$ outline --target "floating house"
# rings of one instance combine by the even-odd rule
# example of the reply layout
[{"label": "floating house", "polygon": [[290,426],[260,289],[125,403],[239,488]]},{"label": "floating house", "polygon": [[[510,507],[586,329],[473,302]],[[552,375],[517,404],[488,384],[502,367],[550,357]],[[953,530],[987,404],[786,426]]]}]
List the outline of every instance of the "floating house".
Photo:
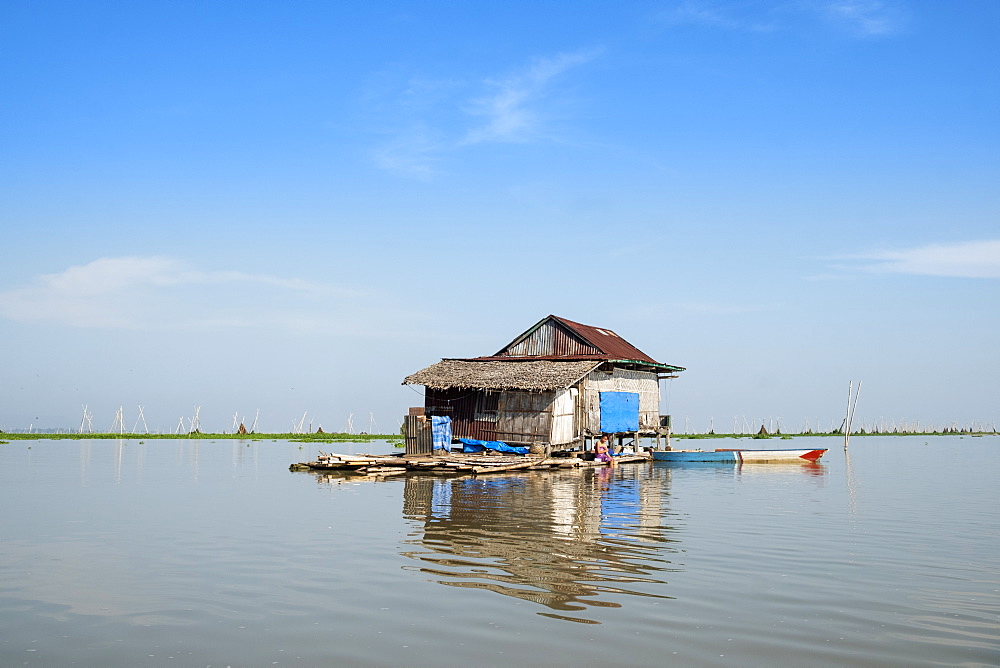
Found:
[{"label": "floating house", "polygon": [[609,329],[585,325],[550,314],[492,355],[474,358],[445,359],[405,378],[403,384],[425,386],[425,405],[412,410],[407,422],[407,453],[422,452],[426,447],[417,444],[410,428],[418,417],[449,416],[454,437],[521,445],[544,444],[555,450],[575,448],[601,433],[638,436],[664,434],[669,427],[668,417],[660,415],[660,379],[676,377],[685,368],[657,362]]}]

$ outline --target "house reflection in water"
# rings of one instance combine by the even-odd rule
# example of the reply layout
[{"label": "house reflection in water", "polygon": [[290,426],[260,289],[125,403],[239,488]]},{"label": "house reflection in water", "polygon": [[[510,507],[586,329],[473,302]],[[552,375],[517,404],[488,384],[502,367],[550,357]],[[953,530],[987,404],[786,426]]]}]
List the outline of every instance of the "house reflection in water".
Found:
[{"label": "house reflection in water", "polygon": [[678,549],[667,507],[670,470],[639,466],[619,466],[570,471],[535,472],[484,477],[442,478],[438,476],[410,476],[405,480],[404,515],[423,532],[406,541],[401,553],[421,563],[420,570],[444,585],[488,590],[539,604],[552,611],[538,614],[585,623],[599,622],[565,614],[585,610],[588,606],[621,607],[623,595],[665,597],[666,574],[677,569],[669,559]]}]

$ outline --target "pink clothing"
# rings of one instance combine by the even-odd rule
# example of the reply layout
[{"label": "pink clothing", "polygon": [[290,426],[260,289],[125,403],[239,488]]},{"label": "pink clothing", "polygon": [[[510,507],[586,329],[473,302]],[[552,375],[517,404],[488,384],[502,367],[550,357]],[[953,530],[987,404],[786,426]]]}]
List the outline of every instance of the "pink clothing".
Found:
[{"label": "pink clothing", "polygon": [[608,443],[602,440],[603,441],[598,441],[595,447],[595,459],[609,464],[612,460],[609,451]]}]

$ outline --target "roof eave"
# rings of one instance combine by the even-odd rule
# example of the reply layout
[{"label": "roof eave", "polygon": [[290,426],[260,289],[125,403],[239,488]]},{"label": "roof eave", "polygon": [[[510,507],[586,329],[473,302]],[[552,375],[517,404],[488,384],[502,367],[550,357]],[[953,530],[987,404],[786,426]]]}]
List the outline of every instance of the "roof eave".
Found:
[{"label": "roof eave", "polygon": [[613,364],[622,364],[651,367],[661,371],[659,372],[674,373],[678,373],[686,370],[686,368],[674,365],[670,365],[661,363],[636,360],[610,359],[606,361]]}]

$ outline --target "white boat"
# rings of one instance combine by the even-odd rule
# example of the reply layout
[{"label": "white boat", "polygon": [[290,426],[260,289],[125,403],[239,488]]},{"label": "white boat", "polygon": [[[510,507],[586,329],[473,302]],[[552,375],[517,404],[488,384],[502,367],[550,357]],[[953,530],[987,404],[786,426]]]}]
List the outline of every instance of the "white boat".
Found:
[{"label": "white boat", "polygon": [[747,450],[743,449],[717,449],[713,451],[691,450],[676,450],[652,451],[653,458],[658,461],[681,462],[758,463],[805,463],[818,461],[827,450],[821,449]]}]

